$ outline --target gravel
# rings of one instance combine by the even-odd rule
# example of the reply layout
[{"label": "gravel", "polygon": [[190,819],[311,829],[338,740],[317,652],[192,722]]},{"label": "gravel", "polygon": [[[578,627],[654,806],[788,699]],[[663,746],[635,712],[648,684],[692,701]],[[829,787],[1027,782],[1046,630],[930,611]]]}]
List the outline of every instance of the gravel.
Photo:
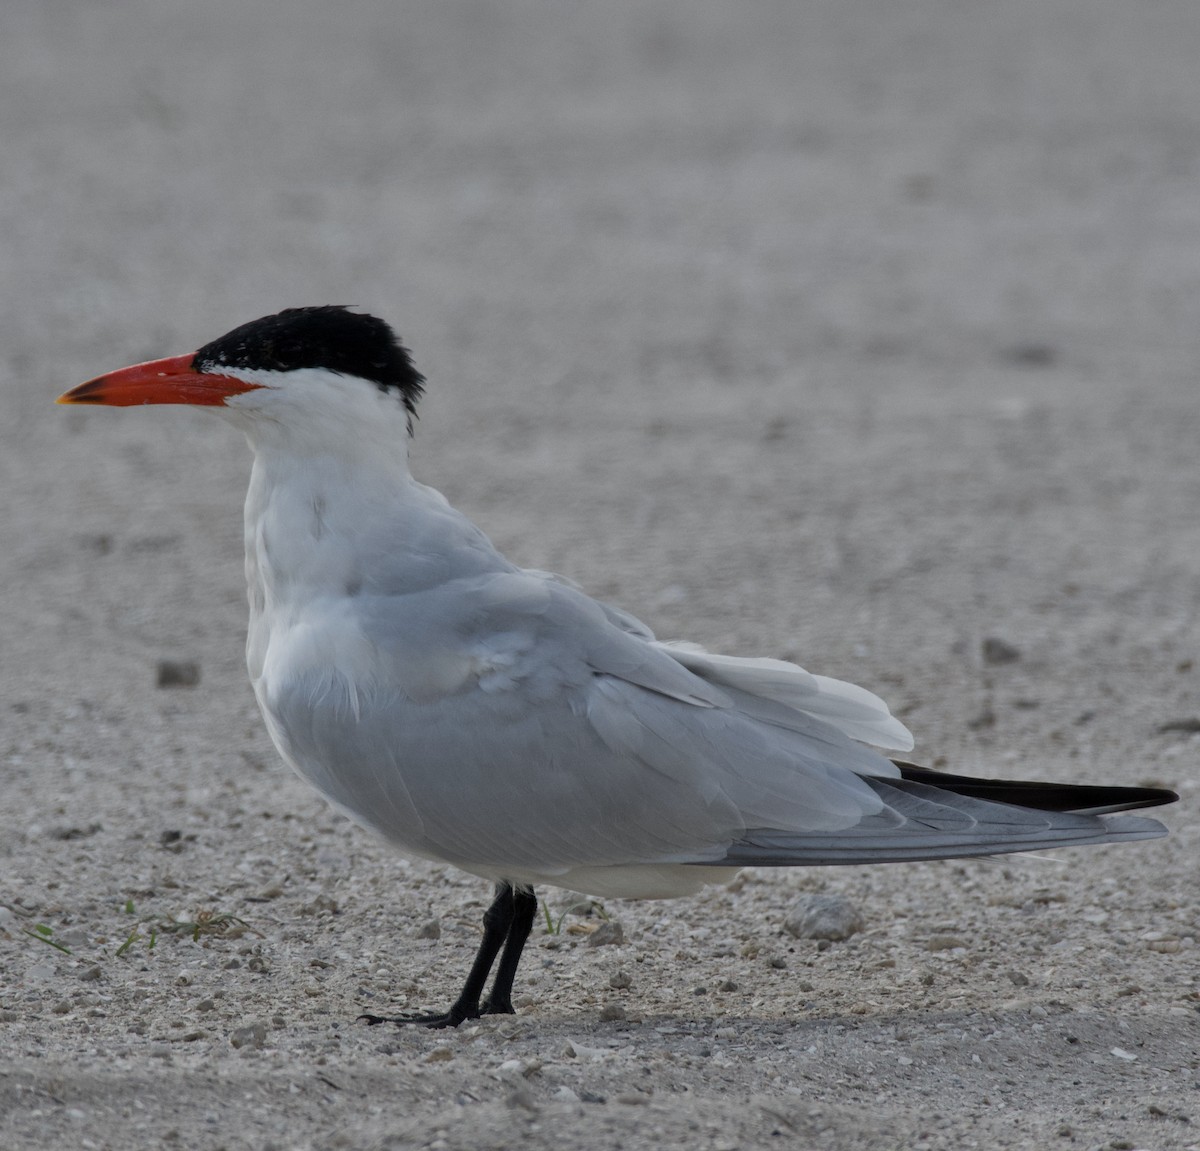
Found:
[{"label": "gravel", "polygon": [[[609,1148],[1183,1148],[1196,1146],[1200,904],[1197,888],[1197,520],[1200,27],[1193,4],[1003,0],[985,5],[614,0],[604,5],[301,3],[279,13],[229,0],[110,0],[102,5],[10,0],[0,50],[4,122],[0,570],[0,1148]],[[54,395],[111,367],[190,349],[259,314],[316,302],[350,302],[395,320],[429,380],[413,464],[522,564],[560,571],[672,637],[733,653],[783,657],[881,692],[918,736],[917,761],[966,773],[1178,787],[1168,841],[996,861],[751,872],[685,901],[606,904],[625,942],[591,947],[606,925],[548,890],[555,935],[540,916],[515,988],[519,1014],[442,1032],[355,1023],[359,1014],[447,1007],[471,962],[489,886],[445,868],[402,860],[328,808],[278,763],[245,680],[240,508],[249,465],[243,441],[204,412],[56,409]],[[864,925],[845,939],[795,939],[782,925],[802,898],[847,900]],[[197,682],[155,687],[162,659],[196,668]],[[1000,639],[1019,659],[988,659],[983,638]]]}]

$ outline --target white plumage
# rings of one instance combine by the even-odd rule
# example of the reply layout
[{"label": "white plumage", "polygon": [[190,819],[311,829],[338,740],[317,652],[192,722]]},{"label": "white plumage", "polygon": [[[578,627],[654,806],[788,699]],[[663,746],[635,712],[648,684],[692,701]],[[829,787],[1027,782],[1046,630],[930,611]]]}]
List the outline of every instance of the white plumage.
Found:
[{"label": "white plumage", "polygon": [[[1159,835],[1159,823],[997,803],[914,779],[874,748],[909,751],[913,738],[875,694],[779,660],[734,658],[683,643],[659,643],[644,624],[548,573],[519,569],[498,553],[481,531],[408,473],[407,424],[422,381],[379,354],[358,360],[337,341],[376,338],[354,326],[365,318],[338,309],[298,309],[245,326],[195,354],[103,377],[64,397],[71,402],[125,403],[119,384],[146,402],[207,402],[245,433],[255,454],[245,513],[249,674],[272,737],[286,761],[341,810],[404,850],[518,888],[546,882],[605,896],[661,896],[688,893],[746,863],[830,863],[968,855]],[[1145,793],[1080,806],[1119,808],[1162,802]],[[281,331],[303,348],[289,360]],[[219,399],[191,399],[201,384]],[[384,324],[389,350],[402,352]]]}]

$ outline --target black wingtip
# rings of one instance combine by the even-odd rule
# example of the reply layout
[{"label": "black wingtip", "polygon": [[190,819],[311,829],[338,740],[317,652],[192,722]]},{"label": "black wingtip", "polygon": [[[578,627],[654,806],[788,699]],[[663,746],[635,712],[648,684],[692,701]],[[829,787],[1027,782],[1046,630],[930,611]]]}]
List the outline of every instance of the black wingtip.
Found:
[{"label": "black wingtip", "polygon": [[990,780],[947,773],[896,760],[894,764],[900,769],[902,778],[961,795],[1043,811],[1104,813],[1140,809],[1170,804],[1178,800],[1178,795],[1169,789],[1154,787],[1091,785],[1009,780]]}]

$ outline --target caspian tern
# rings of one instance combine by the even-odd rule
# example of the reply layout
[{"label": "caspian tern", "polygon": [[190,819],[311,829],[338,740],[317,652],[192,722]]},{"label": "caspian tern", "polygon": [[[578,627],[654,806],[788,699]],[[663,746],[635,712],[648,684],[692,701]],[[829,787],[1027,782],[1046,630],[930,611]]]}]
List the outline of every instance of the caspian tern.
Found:
[{"label": "caspian tern", "polygon": [[[552,574],[518,568],[497,551],[480,529],[409,473],[407,445],[424,380],[388,324],[374,317],[328,306],[291,309],[245,324],[190,354],[136,365],[87,382],[60,397],[62,404],[207,405],[244,432],[255,455],[245,509],[249,674],[269,732],[282,757],[336,807],[412,856],[448,863],[497,885],[477,955],[459,999],[444,1013],[393,1018],[444,1027],[487,1013],[509,1013],[515,972],[536,913],[535,884],[550,884],[600,896],[648,898],[689,894],[746,866],[826,865],[938,859],[1153,838],[1167,833],[1156,820],[1110,813],[1173,802],[1166,789],[982,780],[927,770],[873,750],[909,751],[913,738],[877,695],[776,659],[721,656],[691,644],[658,642],[645,624]],[[498,955],[489,997],[482,995]]]}]

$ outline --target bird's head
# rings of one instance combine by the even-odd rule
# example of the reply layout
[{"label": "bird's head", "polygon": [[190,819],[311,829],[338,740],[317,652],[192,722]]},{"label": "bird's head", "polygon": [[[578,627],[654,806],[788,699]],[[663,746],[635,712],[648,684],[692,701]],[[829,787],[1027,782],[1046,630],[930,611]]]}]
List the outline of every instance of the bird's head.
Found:
[{"label": "bird's head", "polygon": [[240,326],[189,354],[140,363],[88,381],[60,396],[58,403],[127,406],[150,404],[185,404],[215,407],[227,414],[253,438],[267,426],[300,434],[317,431],[312,425],[322,421],[342,422],[354,418],[369,424],[397,413],[406,419],[409,433],[424,383],[405,348],[385,321],[337,305],[287,309]]}]

